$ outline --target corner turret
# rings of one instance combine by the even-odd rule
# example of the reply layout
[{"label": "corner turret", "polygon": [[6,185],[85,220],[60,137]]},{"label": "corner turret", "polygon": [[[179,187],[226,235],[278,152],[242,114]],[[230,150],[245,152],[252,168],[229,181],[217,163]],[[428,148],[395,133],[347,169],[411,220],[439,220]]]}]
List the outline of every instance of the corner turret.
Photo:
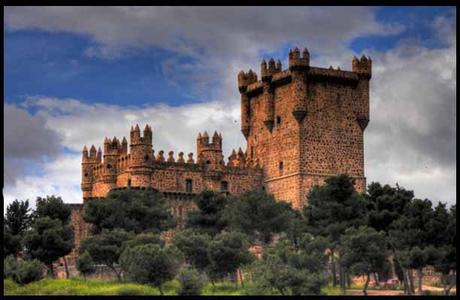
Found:
[{"label": "corner turret", "polygon": [[361,59],[359,59],[355,56],[352,61],[352,71],[356,73],[362,78],[368,80],[370,80],[372,75],[372,61],[370,57],[369,58],[364,55],[362,55]]}]

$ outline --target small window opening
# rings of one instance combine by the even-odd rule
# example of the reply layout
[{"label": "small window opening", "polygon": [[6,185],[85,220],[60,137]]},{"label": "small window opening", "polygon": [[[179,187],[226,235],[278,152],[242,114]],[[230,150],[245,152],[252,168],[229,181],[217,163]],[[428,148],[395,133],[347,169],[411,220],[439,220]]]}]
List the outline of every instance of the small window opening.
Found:
[{"label": "small window opening", "polygon": [[111,164],[107,164],[107,169],[111,169],[112,165],[111,167]]},{"label": "small window opening", "polygon": [[281,160],[279,163],[279,170],[282,171],[283,171],[283,166],[284,168],[283,163]]},{"label": "small window opening", "polygon": [[281,123],[281,116],[277,116],[276,121],[277,125],[280,125]]},{"label": "small window opening", "polygon": [[211,162],[212,161],[208,160],[207,159],[206,164],[210,164]]},{"label": "small window opening", "polygon": [[221,191],[225,192],[228,191],[228,182],[226,181],[222,181],[221,184]]},{"label": "small window opening", "polygon": [[88,173],[86,173],[85,172],[84,177],[88,177]]},{"label": "small window opening", "polygon": [[255,157],[254,156],[254,146],[251,146],[251,158]]},{"label": "small window opening", "polygon": [[187,193],[191,193],[192,191],[192,180],[190,179],[186,179],[186,191]]},{"label": "small window opening", "polygon": [[128,187],[131,187],[131,179],[128,179],[127,184]]},{"label": "small window opening", "polygon": [[146,160],[144,161],[148,161],[149,157],[148,155],[145,155],[144,159]]}]

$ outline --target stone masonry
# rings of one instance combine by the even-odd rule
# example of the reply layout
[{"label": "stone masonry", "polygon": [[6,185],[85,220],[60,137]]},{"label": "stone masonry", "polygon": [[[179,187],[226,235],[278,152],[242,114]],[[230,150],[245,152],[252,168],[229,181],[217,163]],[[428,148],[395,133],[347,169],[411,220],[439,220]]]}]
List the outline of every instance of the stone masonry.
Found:
[{"label": "stone masonry", "polygon": [[138,125],[131,127],[129,145],[127,139],[105,138],[103,151],[92,146],[89,151],[84,147],[82,153],[82,177],[83,205],[73,205],[72,222],[76,231],[76,249],[88,233],[80,214],[86,201],[103,199],[110,190],[124,188],[153,188],[163,193],[169,202],[174,215],[182,222],[187,211],[194,209],[193,197],[205,189],[237,195],[261,186],[274,195],[276,199],[290,202],[297,210],[307,205],[307,194],[313,186],[322,184],[328,176],[345,173],[355,178],[357,191],[365,191],[363,133],[369,121],[369,81],[371,77],[372,60],[364,56],[352,59],[352,71],[310,67],[310,54],[306,48],[302,52],[297,48],[290,51],[288,69],[283,70],[280,62],[262,60],[260,78],[251,70],[238,73],[238,86],[241,97],[241,130],[247,141],[246,150],[233,150],[226,164],[222,152],[222,135],[216,132],[210,137],[207,132],[199,133],[196,141],[197,149],[196,162],[191,152],[185,157],[182,151],[176,157],[172,151],[167,153],[153,150],[152,128],[146,125],[142,133]]}]

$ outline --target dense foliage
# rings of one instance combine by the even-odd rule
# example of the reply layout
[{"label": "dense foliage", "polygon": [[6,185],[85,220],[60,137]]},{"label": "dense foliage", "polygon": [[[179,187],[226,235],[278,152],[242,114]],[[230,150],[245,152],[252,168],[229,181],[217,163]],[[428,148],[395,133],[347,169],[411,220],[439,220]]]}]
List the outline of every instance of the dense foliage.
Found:
[{"label": "dense foliage", "polygon": [[[313,187],[308,196],[308,205],[302,210],[293,210],[287,202],[275,200],[273,196],[260,189],[235,196],[209,191],[201,192],[195,199],[196,209],[188,214],[183,227],[175,228],[177,223],[161,195],[153,190],[113,190],[105,201],[88,201],[84,217],[92,229],[90,236],[81,243],[77,267],[85,278],[94,271],[97,264],[103,264],[111,268],[120,281],[131,281],[151,285],[164,295],[166,283],[174,279],[178,287],[171,289],[182,295],[206,294],[207,280],[214,289],[231,280],[238,286],[250,285],[245,291],[250,294],[321,295],[328,284],[339,285],[343,292],[351,283],[350,276],[361,275],[366,279],[362,293],[367,294],[371,276],[380,282],[391,278],[390,271],[394,270],[402,283],[406,294],[422,293],[425,266],[431,266],[442,274],[441,283],[447,296],[455,285],[456,273],[456,206],[449,207],[440,202],[435,205],[428,199],[416,199],[413,192],[400,187],[370,183],[366,193],[356,193],[353,179],[345,174],[327,178],[324,185]],[[52,263],[70,252],[74,245],[72,228],[70,224],[70,210],[59,197],[37,198],[37,209],[32,213],[27,202],[16,201],[9,205],[4,220],[4,276],[22,284],[42,278],[43,262],[52,270]],[[164,232],[176,228],[173,240],[166,241]],[[256,260],[253,251],[260,251],[262,245],[262,256]],[[119,292],[124,295],[131,294],[128,289]],[[414,281],[417,272],[418,283]]]},{"label": "dense foliage", "polygon": [[294,214],[290,204],[284,201],[276,201],[273,195],[268,194],[265,190],[259,189],[244,194],[240,196],[231,199],[225,209],[223,216],[230,229],[240,231],[246,233],[253,242],[265,244],[269,244],[275,234],[288,231],[291,220]]},{"label": "dense foliage", "polygon": [[86,280],[86,276],[90,275],[96,271],[96,267],[94,262],[91,256],[88,251],[86,251],[80,255],[79,256],[77,260],[77,264],[76,266],[78,270],[84,277]]},{"label": "dense foliage", "polygon": [[163,287],[164,283],[174,278],[177,274],[180,268],[182,261],[182,255],[177,248],[168,246],[163,247],[156,244],[145,244],[126,249],[123,253],[121,259],[121,264],[126,274],[128,279],[140,283],[150,284],[158,288],[161,294],[163,295]]},{"label": "dense foliage", "polygon": [[180,284],[180,288],[178,289],[177,294],[181,296],[185,296],[200,295],[205,283],[205,277],[196,270],[192,268],[185,268],[179,273],[177,277]]},{"label": "dense foliage", "polygon": [[35,259],[31,260],[25,260],[16,258],[12,255],[7,257],[4,261],[4,278],[10,278],[17,283],[21,285],[27,284],[34,281],[37,281],[45,277],[45,273],[46,267],[39,261]]},{"label": "dense foliage", "polygon": [[227,224],[223,217],[223,214],[229,199],[223,194],[210,191],[204,191],[197,196],[194,201],[198,209],[188,213],[186,223],[186,228],[192,229],[214,236],[221,232],[227,225]]},{"label": "dense foliage", "polygon": [[136,233],[147,232],[159,233],[175,227],[176,223],[161,194],[152,189],[140,190],[134,190],[128,189],[126,190],[119,190],[111,191],[103,201],[90,201],[87,206],[83,217],[85,221],[92,224],[92,230],[94,234],[98,234],[103,230],[123,229],[127,231],[132,231]]}]

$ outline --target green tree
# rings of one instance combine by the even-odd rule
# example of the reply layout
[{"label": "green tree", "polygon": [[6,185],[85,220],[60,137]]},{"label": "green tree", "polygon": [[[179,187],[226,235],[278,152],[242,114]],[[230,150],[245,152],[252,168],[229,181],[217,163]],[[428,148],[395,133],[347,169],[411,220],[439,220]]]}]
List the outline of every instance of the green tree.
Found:
[{"label": "green tree", "polygon": [[53,196],[46,196],[46,198],[37,197],[36,205],[36,209],[34,213],[36,218],[48,217],[52,219],[56,219],[60,220],[64,224],[70,223],[71,208],[63,202],[63,200],[59,197]]},{"label": "green tree", "polygon": [[98,234],[90,237],[82,242],[80,249],[80,254],[84,253],[87,250],[90,255],[96,264],[104,264],[114,272],[119,280],[121,280],[121,270],[117,270],[117,265],[121,254],[123,250],[123,243],[128,240],[132,239],[135,235],[133,233],[129,233],[121,229],[116,229],[109,231],[105,230]]},{"label": "green tree", "polygon": [[194,199],[197,209],[188,213],[185,228],[192,229],[214,236],[221,232],[227,225],[223,217],[223,212],[229,199],[223,194],[207,190],[202,192]]},{"label": "green tree", "polygon": [[177,290],[178,295],[183,296],[200,295],[203,287],[204,287],[205,281],[202,274],[201,274],[196,270],[192,268],[187,268],[181,270],[177,277],[180,284],[178,291]]},{"label": "green tree", "polygon": [[217,279],[221,279],[226,276],[231,274],[235,274],[238,268],[244,265],[251,263],[255,257],[248,251],[249,243],[247,240],[247,236],[242,233],[233,231],[228,232],[224,231],[216,236],[210,243],[209,252],[211,263],[208,273],[212,281],[212,282]]},{"label": "green tree", "polygon": [[207,272],[211,264],[210,252],[210,247],[211,239],[209,235],[201,233],[195,231],[190,229],[188,229],[178,232],[174,238],[174,244],[184,255],[186,262],[192,266],[196,269],[201,272]]},{"label": "green tree", "polygon": [[274,248],[270,248],[265,251],[262,260],[257,260],[252,267],[254,271],[253,277],[259,292],[266,292],[274,289],[282,295],[321,295],[321,288],[326,282],[323,274],[327,258],[325,254],[325,249],[327,245],[323,237],[314,237],[311,235],[307,234],[302,236],[299,249],[290,240],[282,240],[277,243]]},{"label": "green tree", "polygon": [[[373,182],[368,187],[366,198],[368,201],[368,225],[378,231],[383,231],[386,235],[388,243],[387,246],[394,258],[394,262],[396,273],[400,280],[404,281],[405,291],[412,290],[412,288],[409,288],[410,282],[408,276],[408,272],[403,266],[402,261],[407,268],[409,264],[410,251],[402,250],[402,243],[396,243],[400,245],[397,256],[395,245],[390,241],[394,240],[390,236],[390,231],[399,226],[398,223],[405,222],[399,219],[405,218],[407,210],[406,206],[410,205],[414,198],[414,192],[401,188],[397,183],[395,188],[388,185],[383,186],[377,182]],[[403,234],[400,231],[399,235]]]},{"label": "green tree", "polygon": [[20,258],[16,258],[12,255],[7,257],[4,261],[4,278],[10,278],[18,284],[23,285],[35,281],[37,281],[43,278],[45,273],[46,268],[40,261],[36,260],[24,260]]},{"label": "green tree", "polygon": [[63,224],[59,219],[52,219],[49,217],[39,217],[33,221],[31,229],[25,233],[24,239],[24,243],[27,255],[31,257],[39,260],[48,266],[51,275],[54,276],[53,267],[53,262],[62,257],[70,253],[74,245],[74,233],[71,225],[67,224],[68,225]]},{"label": "green tree", "polygon": [[385,236],[383,232],[378,232],[374,229],[366,226],[362,226],[358,228],[351,228],[346,231],[344,236],[341,239],[341,250],[343,262],[347,268],[349,268],[356,275],[366,275],[366,281],[363,290],[363,294],[367,297],[367,290],[370,279],[370,274],[383,268],[387,257]]},{"label": "green tree", "polygon": [[[40,218],[48,217],[52,219],[59,220],[63,225],[67,225],[70,223],[71,209],[68,205],[64,203],[61,197],[57,197],[53,195],[51,196],[46,196],[46,198],[37,197],[36,205],[36,209],[32,214],[35,219]],[[69,272],[68,267],[67,260],[65,256],[63,256],[64,265],[65,267],[66,277],[69,278]]]},{"label": "green tree", "polygon": [[436,271],[442,273],[441,280],[443,286],[445,294],[448,295],[450,294],[450,290],[456,285],[456,242],[456,205],[454,205],[450,208],[446,223],[444,222],[445,226],[445,230],[441,231],[444,238],[444,242],[437,247],[437,254],[436,259],[433,265]]},{"label": "green tree", "polygon": [[21,201],[16,200],[7,206],[6,214],[4,218],[4,234],[3,239],[4,243],[4,258],[9,255],[17,256],[17,254],[21,251],[22,247],[21,241],[23,237],[25,231],[29,228],[31,221],[31,217],[29,205],[28,199],[27,201]]},{"label": "green tree", "polygon": [[152,244],[156,244],[162,246],[165,244],[163,240],[161,240],[160,236],[157,234],[150,232],[146,233],[142,233],[135,235],[130,239],[122,243],[121,253],[122,252],[127,248],[130,247],[134,247],[139,245]]},{"label": "green tree", "polygon": [[14,236],[21,235],[27,230],[30,225],[32,217],[31,216],[31,209],[29,208],[29,204],[28,200],[24,201],[15,200],[7,206],[6,215],[4,218],[4,225],[9,233]]},{"label": "green tree", "polygon": [[[308,205],[304,210],[304,214],[307,224],[307,230],[314,235],[319,235],[327,238],[330,242],[329,246],[332,265],[333,281],[334,287],[337,283],[336,266],[335,259],[340,241],[340,237],[344,234],[346,229],[350,227],[362,225],[366,223],[366,211],[367,203],[360,194],[356,192],[354,186],[355,180],[347,175],[341,175],[330,177],[325,180],[325,184],[321,186],[314,186],[308,196]],[[343,291],[345,288],[345,270],[339,260],[340,285]]]},{"label": "green tree", "polygon": [[120,259],[122,267],[130,280],[140,283],[153,285],[159,289],[161,295],[163,295],[163,284],[167,281],[172,280],[177,274],[182,263],[182,254],[177,248],[168,246],[164,247],[154,244],[145,244],[126,249],[123,253]]},{"label": "green tree", "polygon": [[9,256],[11,255],[16,256],[21,250],[21,236],[17,235],[12,235],[7,229],[5,224],[4,224],[3,245],[4,252],[3,253],[3,257],[4,259]]},{"label": "green tree", "polygon": [[119,228],[128,231],[132,231],[136,233],[147,232],[158,233],[176,227],[176,222],[162,196],[162,194],[152,189],[140,190],[127,189],[125,190],[117,190],[111,191],[103,201],[92,201],[88,202],[83,218],[87,222],[92,224],[92,230],[94,234],[98,234],[104,229],[110,230]]},{"label": "green tree", "polygon": [[78,257],[76,266],[78,270],[83,276],[86,281],[86,276],[91,274],[95,272],[96,268],[93,260],[91,256],[88,251],[86,251]]},{"label": "green tree", "polygon": [[294,213],[290,203],[283,201],[276,201],[274,196],[261,189],[257,189],[230,200],[222,216],[231,230],[235,230],[243,232],[248,235],[252,242],[258,242],[265,245],[271,242],[274,234],[288,231],[290,227],[290,222],[294,217]]},{"label": "green tree", "polygon": [[436,246],[438,238],[433,237],[431,225],[436,227],[434,220],[436,214],[434,211],[430,200],[413,199],[406,205],[402,216],[391,224],[389,234],[389,240],[394,248],[396,256],[403,270],[403,276],[407,276],[404,280],[406,287],[406,292],[411,294],[415,292],[415,287],[412,270],[417,269],[419,273],[419,292],[422,292],[421,287],[423,276],[423,268],[433,262],[435,258],[435,252],[430,248]]}]

